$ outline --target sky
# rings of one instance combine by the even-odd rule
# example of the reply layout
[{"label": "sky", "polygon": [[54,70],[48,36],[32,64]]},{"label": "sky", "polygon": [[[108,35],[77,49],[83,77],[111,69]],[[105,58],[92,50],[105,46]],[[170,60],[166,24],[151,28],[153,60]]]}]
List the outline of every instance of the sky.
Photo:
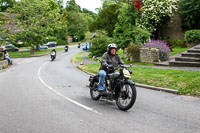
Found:
[{"label": "sky", "polygon": [[[82,8],[87,8],[87,9],[96,13],[98,13],[94,10],[97,8],[101,7],[102,5],[101,0],[75,0],[78,5]],[[67,1],[69,0],[64,0],[64,6],[66,2]]]}]

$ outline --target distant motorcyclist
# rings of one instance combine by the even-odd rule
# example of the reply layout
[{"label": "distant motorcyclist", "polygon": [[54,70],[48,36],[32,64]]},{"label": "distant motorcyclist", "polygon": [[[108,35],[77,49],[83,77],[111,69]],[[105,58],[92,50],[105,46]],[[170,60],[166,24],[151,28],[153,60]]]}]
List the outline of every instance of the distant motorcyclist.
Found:
[{"label": "distant motorcyclist", "polygon": [[117,45],[113,43],[112,43],[108,45],[107,48],[107,53],[106,51],[102,57],[101,62],[101,66],[99,72],[99,80],[98,89],[100,92],[104,92],[105,91],[104,84],[105,79],[106,75],[108,72],[108,68],[113,67],[113,68],[116,67],[121,64],[124,64],[121,58],[118,54],[116,54],[117,49]]},{"label": "distant motorcyclist", "polygon": [[78,43],[78,48],[80,48],[80,43]]},{"label": "distant motorcyclist", "polygon": [[50,54],[51,56],[52,62],[56,57],[56,52],[55,47],[51,52]]},{"label": "distant motorcyclist", "polygon": [[68,45],[65,45],[65,52],[67,52],[69,47]]}]

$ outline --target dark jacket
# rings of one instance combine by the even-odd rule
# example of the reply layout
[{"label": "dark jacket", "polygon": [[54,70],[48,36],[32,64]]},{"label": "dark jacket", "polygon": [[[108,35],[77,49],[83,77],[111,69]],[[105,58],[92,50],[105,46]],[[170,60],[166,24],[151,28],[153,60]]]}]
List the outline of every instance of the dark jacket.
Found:
[{"label": "dark jacket", "polygon": [[105,55],[102,56],[101,62],[101,65],[100,70],[104,70],[107,71],[107,66],[110,65],[114,65],[112,66],[116,67],[121,64],[124,64],[121,58],[118,54],[113,55],[109,54],[107,52],[103,54]]}]

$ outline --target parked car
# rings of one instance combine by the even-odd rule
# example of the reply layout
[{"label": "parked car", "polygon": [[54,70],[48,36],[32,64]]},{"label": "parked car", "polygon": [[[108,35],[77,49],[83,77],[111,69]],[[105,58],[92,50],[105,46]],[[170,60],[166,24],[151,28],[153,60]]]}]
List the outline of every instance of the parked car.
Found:
[{"label": "parked car", "polygon": [[12,51],[10,52],[15,51],[19,51],[19,49],[12,44],[10,43],[9,43],[5,46],[1,46],[0,51],[2,52],[6,50],[7,51]]},{"label": "parked car", "polygon": [[49,43],[45,44],[45,46],[52,47],[56,47],[57,46],[57,42],[47,42]]},{"label": "parked car", "polygon": [[42,45],[40,45],[40,49],[48,49],[48,46]]}]

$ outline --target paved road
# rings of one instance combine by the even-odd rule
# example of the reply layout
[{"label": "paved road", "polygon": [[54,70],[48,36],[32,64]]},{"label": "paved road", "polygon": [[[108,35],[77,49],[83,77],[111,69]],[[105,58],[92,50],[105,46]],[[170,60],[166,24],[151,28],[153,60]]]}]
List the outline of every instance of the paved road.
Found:
[{"label": "paved road", "polygon": [[0,72],[0,133],[81,133],[118,133],[122,132],[127,133],[185,133],[200,133],[200,99],[186,96],[180,96],[163,92],[149,90],[142,88],[137,88],[138,94],[135,105],[128,111],[124,112],[119,110],[116,106],[114,102],[110,102],[103,100],[95,101],[91,100],[88,88],[84,87],[88,84],[89,75],[75,68],[70,61],[73,54],[81,50],[75,46],[71,46],[68,53],[59,52],[55,61],[50,61],[50,56],[37,57],[25,59],[16,59],[14,60],[16,64],[9,68]]}]

